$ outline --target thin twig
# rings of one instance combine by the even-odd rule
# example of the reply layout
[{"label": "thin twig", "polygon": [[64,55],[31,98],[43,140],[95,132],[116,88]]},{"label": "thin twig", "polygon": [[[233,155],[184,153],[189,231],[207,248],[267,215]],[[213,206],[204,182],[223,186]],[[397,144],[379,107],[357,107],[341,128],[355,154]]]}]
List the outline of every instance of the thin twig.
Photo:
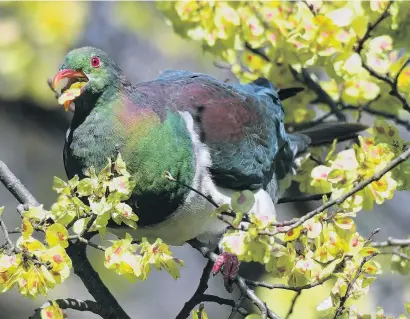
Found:
[{"label": "thin twig", "polygon": [[316,16],[316,12],[313,5],[308,3],[307,1],[302,1],[308,8],[311,12],[313,15],[314,16]]},{"label": "thin twig", "polygon": [[[259,310],[263,319],[267,318],[276,319],[280,319],[273,311],[269,309],[266,305],[260,298],[256,296],[255,292],[249,288],[245,281],[245,279],[238,275],[234,281],[237,286],[243,295],[245,295]],[[199,251],[204,257],[209,259],[215,262],[218,256],[213,252],[208,247],[197,240],[191,240],[187,242],[191,245],[191,246]]]},{"label": "thin twig", "polygon": [[165,178],[176,183],[181,185],[187,188],[196,193],[208,201],[217,208],[219,208],[219,205],[209,196],[207,196],[196,189],[174,178],[169,171],[166,171],[165,174]]},{"label": "thin twig", "polygon": [[90,240],[88,240],[85,238],[78,235],[72,235],[68,237],[68,241],[77,240],[83,243],[101,251],[105,251],[106,249],[106,248],[100,245],[94,243]]},{"label": "thin twig", "polygon": [[6,225],[1,217],[0,218],[0,225],[2,229],[4,237],[8,246],[10,250],[12,250],[14,249],[14,245],[9,236],[9,232]]},{"label": "thin twig", "polygon": [[289,123],[285,124],[285,126],[289,132],[295,132],[306,129],[311,128],[320,124],[324,122],[329,117],[334,115],[335,114],[331,111],[323,115],[316,119],[309,122],[295,123]]},{"label": "thin twig", "polygon": [[[103,311],[101,305],[94,301],[88,300],[83,300],[71,298],[65,298],[63,299],[58,299],[54,300],[58,305],[62,309],[71,309],[84,312],[85,311],[91,312],[100,316],[103,317]],[[44,303],[41,307],[35,310],[35,314],[28,319],[38,319],[42,318],[41,315],[41,311],[48,306],[51,305],[52,301],[47,301],[49,302]]]},{"label": "thin twig", "polygon": [[202,298],[204,294],[208,287],[208,283],[213,265],[213,261],[209,259],[204,269],[202,274],[197,288],[195,292],[191,298],[186,302],[181,310],[175,319],[183,319],[188,318],[191,312],[200,302],[204,301]]},{"label": "thin twig", "polygon": [[[384,118],[389,119],[393,121],[397,124],[403,126],[406,130],[410,131],[410,122],[402,119],[398,116],[384,111],[378,110],[373,109],[367,106],[363,106],[362,108],[361,106],[361,110],[369,114],[377,116],[380,116]],[[358,107],[350,105],[343,105],[343,110],[350,110],[357,111]]]},{"label": "thin twig", "polygon": [[365,264],[366,263],[377,255],[379,253],[374,253],[369,256],[363,258],[356,273],[354,277],[348,284],[345,295],[341,297],[339,305],[335,313],[335,315],[333,319],[337,319],[342,314],[344,310],[344,306],[349,297],[355,283],[360,276],[363,272],[363,268]]},{"label": "thin twig", "polygon": [[407,58],[405,62],[402,65],[398,71],[395,77],[393,82],[397,85],[398,83],[398,79],[400,75],[404,69],[409,63],[410,62],[410,58]]},{"label": "thin twig", "polygon": [[387,165],[381,170],[369,178],[359,183],[353,188],[349,191],[343,195],[335,199],[331,200],[312,211],[300,218],[294,222],[283,222],[278,224],[285,225],[290,225],[273,233],[269,232],[260,232],[261,235],[268,235],[272,236],[280,233],[284,233],[301,225],[306,221],[317,215],[321,213],[325,210],[335,205],[340,205],[351,196],[364,188],[373,182],[377,181],[381,178],[387,173],[410,157],[410,148],[409,148],[398,156]]},{"label": "thin twig", "polygon": [[373,247],[384,247],[397,246],[401,247],[410,246],[410,239],[397,239],[390,237],[385,241],[381,242],[371,242],[370,246]]},{"label": "thin twig", "polygon": [[279,199],[278,198],[277,204],[287,203],[292,202],[302,202],[313,201],[322,200],[324,195],[325,195],[328,197],[332,196],[331,195],[331,193],[326,193],[324,194],[320,194],[304,195],[293,197],[283,197]]},{"label": "thin twig", "polygon": [[[237,305],[236,304],[234,300],[221,297],[214,295],[205,294],[201,296],[201,301],[206,302],[212,302],[217,303],[220,305],[225,305],[229,306],[233,308]],[[245,316],[249,315],[249,312],[245,309],[242,307],[241,307],[237,309],[237,312],[241,314],[241,315],[245,317]]]},{"label": "thin twig", "polygon": [[[388,84],[391,88],[390,94],[398,99],[401,103],[406,111],[410,112],[410,104],[407,100],[405,96],[399,92],[398,85],[398,78],[405,67],[409,63],[408,59],[401,67],[399,71],[393,80],[388,76],[377,72],[364,61],[362,63],[363,68],[367,70],[373,77]],[[363,51],[364,43],[370,38],[371,34],[380,23],[390,15],[389,10],[394,1],[389,1],[385,9],[376,21],[375,23],[369,25],[363,38],[359,41],[357,46],[356,51],[359,55]]]},{"label": "thin twig", "polygon": [[254,48],[247,42],[245,42],[245,48],[249,51],[257,55],[263,59],[267,62],[271,62],[268,56],[264,53],[262,48]]},{"label": "thin twig", "polygon": [[376,229],[372,231],[365,241],[365,243],[369,243],[375,235],[379,233],[381,229],[382,228],[376,228]]},{"label": "thin twig", "polygon": [[11,234],[18,234],[22,232],[23,231],[19,228],[17,228],[13,230],[8,230],[8,233]]},{"label": "thin twig", "polygon": [[302,69],[301,75],[302,79],[299,78],[299,73],[294,69],[290,66],[290,70],[295,80],[304,84],[315,93],[317,97],[317,101],[328,105],[331,109],[331,113],[335,115],[339,121],[346,122],[346,117],[344,113],[340,110],[337,102],[333,100],[329,94],[322,88],[320,84],[313,80],[309,73],[306,69]]},{"label": "thin twig", "polygon": [[242,307],[242,305],[245,300],[245,296],[242,294],[238,300],[234,305],[232,308],[232,310],[230,316],[229,315],[228,319],[234,319],[235,315],[239,312]]},{"label": "thin twig", "polygon": [[271,284],[264,282],[260,281],[246,280],[245,281],[248,285],[256,287],[261,287],[269,289],[280,289],[293,291],[297,292],[315,287],[321,285],[332,278],[333,274],[330,275],[317,281],[313,283],[301,286],[289,286],[282,284]]},{"label": "thin twig", "polygon": [[374,77],[390,85],[390,86],[392,90],[390,94],[398,99],[402,104],[404,109],[410,112],[410,105],[406,98],[398,91],[397,83],[393,81],[387,76],[381,74],[372,69],[371,67],[364,62],[362,64],[365,69]]},{"label": "thin twig", "polygon": [[371,34],[380,23],[386,18],[390,15],[389,10],[391,6],[393,3],[393,1],[389,1],[389,2],[383,12],[379,17],[372,25],[370,22],[365,33],[363,37],[358,41],[356,49],[356,53],[360,53],[362,50],[365,42],[370,38]]},{"label": "thin twig", "polygon": [[410,256],[397,250],[393,250],[395,251],[384,251],[380,252],[380,254],[385,255],[394,255],[399,256],[399,257],[408,261],[410,261]]},{"label": "thin twig", "polygon": [[296,293],[293,298],[292,301],[290,308],[286,316],[285,315],[285,319],[288,319],[293,312],[294,310],[295,305],[302,292],[302,290],[301,290],[297,292]]}]

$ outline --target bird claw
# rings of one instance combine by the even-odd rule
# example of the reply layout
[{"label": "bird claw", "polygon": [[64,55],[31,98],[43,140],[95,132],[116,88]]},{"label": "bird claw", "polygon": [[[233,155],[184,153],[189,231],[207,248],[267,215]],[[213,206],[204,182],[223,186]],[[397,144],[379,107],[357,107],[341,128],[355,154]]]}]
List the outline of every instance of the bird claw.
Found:
[{"label": "bird claw", "polygon": [[233,292],[233,282],[237,275],[239,270],[239,266],[240,262],[235,254],[224,252],[218,256],[216,260],[212,269],[212,272],[214,276],[221,271],[222,275],[224,279],[224,286],[228,292]]}]

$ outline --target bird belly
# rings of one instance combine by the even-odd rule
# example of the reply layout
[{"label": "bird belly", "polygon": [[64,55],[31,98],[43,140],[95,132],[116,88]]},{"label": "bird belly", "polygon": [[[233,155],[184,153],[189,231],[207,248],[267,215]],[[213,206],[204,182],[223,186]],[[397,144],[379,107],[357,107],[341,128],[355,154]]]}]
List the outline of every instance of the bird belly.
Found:
[{"label": "bird belly", "polygon": [[157,224],[145,227],[140,227],[134,230],[117,228],[110,230],[121,238],[127,231],[136,240],[141,240],[144,236],[150,241],[154,241],[159,237],[167,244],[175,246],[182,246],[185,242],[209,231],[214,232],[211,238],[215,238],[223,232],[227,225],[211,215],[215,207],[202,197],[197,194],[190,198],[181,206],[177,210],[174,214],[164,221]]},{"label": "bird belly", "polygon": [[[160,237],[165,243],[175,246],[182,246],[187,241],[191,239],[196,238],[205,243],[216,244],[219,242],[228,224],[218,219],[213,213],[216,207],[206,199],[192,191],[185,204],[178,209],[169,219],[155,225],[133,229],[124,229],[120,228],[110,229],[111,232],[120,237],[124,236],[127,231],[136,240],[141,240],[144,236],[150,241],[154,241]],[[254,192],[255,198],[255,203],[251,210],[251,212],[259,216],[275,217],[275,208],[272,199],[265,190],[261,189]],[[204,195],[211,196],[218,205],[226,204],[230,204],[231,197],[235,190],[223,188],[214,185],[209,175],[205,184],[208,189],[202,189]]]}]

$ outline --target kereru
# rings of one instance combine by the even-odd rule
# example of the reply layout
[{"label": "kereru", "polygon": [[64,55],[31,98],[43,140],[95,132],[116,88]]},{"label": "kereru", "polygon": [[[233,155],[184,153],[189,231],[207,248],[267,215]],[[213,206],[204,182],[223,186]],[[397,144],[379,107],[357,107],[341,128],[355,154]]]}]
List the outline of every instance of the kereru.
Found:
[{"label": "kereru", "polygon": [[[154,239],[159,237],[171,245],[183,245],[186,241],[197,238],[207,241],[220,237],[227,225],[211,215],[214,207],[209,201],[186,185],[213,199],[218,204],[230,203],[230,197],[236,190],[252,190],[256,196],[253,210],[257,214],[275,214],[274,201],[278,192],[278,182],[291,171],[296,156],[305,151],[311,140],[306,134],[287,134],[283,125],[284,113],[281,100],[297,93],[299,89],[276,90],[269,81],[261,78],[249,84],[226,84],[208,75],[183,71],[166,71],[153,81],[136,84],[131,84],[116,63],[103,51],[90,47],[83,47],[72,51],[67,54],[51,85],[56,88],[63,79],[67,79],[62,92],[65,107],[74,110],[72,122],[66,136],[64,151],[64,164],[69,179],[75,175],[84,176],[84,170],[93,165],[98,171],[105,166],[109,158],[120,152],[136,184],[130,204],[139,218],[137,229],[117,228],[110,229],[116,234],[128,232],[136,239],[143,237]],[[321,132],[314,130],[313,135],[324,141],[330,141],[339,136],[349,135],[363,129],[361,124],[344,125],[328,126]],[[77,83],[81,84],[76,94],[64,94]],[[179,183],[163,178],[167,170]]]}]

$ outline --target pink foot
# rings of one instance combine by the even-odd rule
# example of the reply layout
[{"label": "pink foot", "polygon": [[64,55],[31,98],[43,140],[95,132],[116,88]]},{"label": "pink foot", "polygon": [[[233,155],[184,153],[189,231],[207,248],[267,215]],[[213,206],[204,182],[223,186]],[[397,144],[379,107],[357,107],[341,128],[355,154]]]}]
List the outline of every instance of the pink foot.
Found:
[{"label": "pink foot", "polygon": [[212,269],[213,275],[216,275],[220,270],[222,274],[224,279],[224,286],[228,292],[233,292],[233,282],[237,275],[239,270],[239,266],[240,262],[235,254],[224,252],[218,256]]}]

